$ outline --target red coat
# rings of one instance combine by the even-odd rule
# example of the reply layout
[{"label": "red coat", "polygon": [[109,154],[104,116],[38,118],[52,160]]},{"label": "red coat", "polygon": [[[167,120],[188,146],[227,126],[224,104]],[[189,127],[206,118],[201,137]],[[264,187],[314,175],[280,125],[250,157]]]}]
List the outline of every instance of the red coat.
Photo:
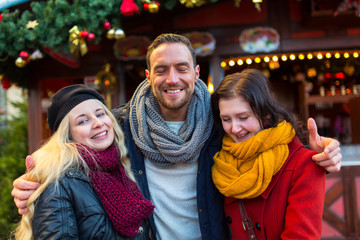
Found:
[{"label": "red coat", "polygon": [[[323,168],[316,165],[311,158],[315,153],[303,147],[298,138],[294,138],[289,144],[289,156],[281,170],[275,175],[267,189],[258,198],[244,200],[247,213],[253,224],[255,233],[258,239],[276,240],[283,239],[320,239],[322,226],[322,217],[325,195],[325,172]],[[241,218],[238,206],[238,200],[230,197],[226,197],[225,202],[225,212],[227,220],[232,232],[232,240],[238,240],[248,239],[241,222]]]}]

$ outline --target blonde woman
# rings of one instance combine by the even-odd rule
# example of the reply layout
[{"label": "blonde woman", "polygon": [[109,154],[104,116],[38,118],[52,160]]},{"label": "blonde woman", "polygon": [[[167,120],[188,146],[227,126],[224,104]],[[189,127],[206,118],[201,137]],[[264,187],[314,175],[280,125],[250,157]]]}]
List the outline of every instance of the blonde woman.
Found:
[{"label": "blonde woman", "polygon": [[60,90],[52,97],[48,112],[48,124],[53,133],[49,140],[38,150],[32,156],[36,166],[26,174],[26,179],[41,183],[40,187],[31,196],[27,204],[29,212],[23,215],[22,219],[15,233],[16,239],[151,239],[146,220],[155,208],[150,201],[144,198],[135,182],[124,141],[124,135],[112,114],[104,104],[104,100],[98,92],[83,85],[71,85]]}]

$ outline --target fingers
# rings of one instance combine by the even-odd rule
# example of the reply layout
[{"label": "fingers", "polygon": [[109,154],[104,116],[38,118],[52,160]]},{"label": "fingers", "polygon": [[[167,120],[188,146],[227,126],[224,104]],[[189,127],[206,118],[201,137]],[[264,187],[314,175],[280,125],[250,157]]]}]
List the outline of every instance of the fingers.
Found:
[{"label": "fingers", "polygon": [[[332,150],[329,152],[330,148],[326,148],[324,152],[321,152],[317,154],[312,157],[314,161],[319,162],[332,159],[332,158],[336,157],[337,162],[338,161],[341,161],[342,158],[341,151],[340,147],[336,147],[335,149],[330,149]],[[335,162],[333,163],[338,163],[336,162]],[[340,158],[338,157],[341,156]],[[327,153],[328,151],[329,153]],[[339,154],[341,155],[338,155]]]},{"label": "fingers", "polygon": [[323,153],[317,154],[313,156],[313,159],[316,164],[322,167],[327,171],[332,173],[339,172],[341,168],[341,164],[342,156],[340,152],[340,148],[338,148],[338,153],[333,156],[330,158],[327,154]]},{"label": "fingers", "polygon": [[18,213],[21,215],[22,215],[28,212],[30,210],[27,208],[25,209],[18,209]]},{"label": "fingers", "polygon": [[[14,196],[14,201],[16,206],[18,209],[18,213],[22,215],[28,212],[27,203],[27,201],[30,196],[34,191],[35,190],[20,190],[16,188],[13,188],[11,195]],[[15,196],[17,196],[19,197],[15,197]]]},{"label": "fingers", "polygon": [[14,201],[18,209],[18,213],[21,215],[22,215],[28,212],[30,210],[27,207],[27,200],[21,200],[17,198],[14,198]]},{"label": "fingers", "polygon": [[[21,193],[22,190],[35,190],[41,185],[37,182],[34,182],[25,180],[25,178],[26,174],[24,174],[18,178],[14,180],[13,185],[14,189],[12,190],[17,190],[19,191],[15,191],[15,194]],[[21,197],[17,195],[13,195],[14,197],[21,198]]]},{"label": "fingers", "polygon": [[27,190],[23,189],[19,189],[15,187],[14,187],[12,191],[11,190],[11,194],[14,198],[20,200],[18,201],[23,201],[23,200],[27,201],[28,199],[35,190],[33,189],[29,189]]},{"label": "fingers", "polygon": [[33,168],[35,165],[33,158],[29,155],[26,157],[25,164],[26,164],[26,168],[29,172],[32,168],[33,170]]},{"label": "fingers", "polygon": [[339,153],[330,158],[325,156],[324,157],[324,153],[320,153],[313,156],[313,160],[320,166],[325,167],[335,166],[336,164],[341,163],[342,156],[341,153]]},{"label": "fingers", "polygon": [[28,198],[32,195],[31,194],[41,185],[38,183],[25,180],[25,174],[13,181],[13,188],[10,194],[14,197],[14,201],[18,209],[19,214],[23,214],[27,212],[28,212],[27,205]]},{"label": "fingers", "polygon": [[27,208],[25,209],[18,209],[18,213],[21,215],[22,215],[28,212],[30,210]]},{"label": "fingers", "polygon": [[320,136],[318,135],[316,122],[315,121],[313,118],[309,118],[308,121],[309,140],[309,144],[311,149],[317,152],[322,152],[323,150],[323,142]]},{"label": "fingers", "polygon": [[340,171],[341,169],[341,162],[340,162],[334,166],[329,167],[325,168],[327,172],[332,173],[336,173]]},{"label": "fingers", "polygon": [[338,141],[334,139],[328,138],[324,138],[323,137],[326,148],[324,149],[325,153],[326,153],[333,156],[339,152],[340,152],[340,145],[339,141]]},{"label": "fingers", "polygon": [[313,118],[309,118],[308,121],[308,129],[310,137],[311,138],[316,138],[317,132],[317,126],[315,120]]}]

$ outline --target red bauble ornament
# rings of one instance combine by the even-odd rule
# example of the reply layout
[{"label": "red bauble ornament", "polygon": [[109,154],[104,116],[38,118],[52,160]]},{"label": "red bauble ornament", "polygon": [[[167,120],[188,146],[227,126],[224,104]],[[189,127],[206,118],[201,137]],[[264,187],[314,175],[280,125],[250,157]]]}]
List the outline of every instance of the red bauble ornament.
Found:
[{"label": "red bauble ornament", "polygon": [[93,33],[89,33],[87,39],[89,41],[93,41],[95,39],[95,35]]},{"label": "red bauble ornament", "polygon": [[21,51],[19,55],[21,59],[26,60],[28,60],[29,56],[29,54],[25,51]]},{"label": "red bauble ornament", "polygon": [[327,80],[328,79],[332,78],[332,74],[330,73],[325,73],[324,76]]},{"label": "red bauble ornament", "polygon": [[110,21],[109,23],[108,21],[104,23],[103,26],[104,29],[109,30],[111,27]]},{"label": "red bauble ornament", "polygon": [[144,3],[143,6],[144,10],[147,11],[148,11],[149,7],[149,3]]},{"label": "red bauble ornament", "polygon": [[123,0],[120,9],[122,15],[127,16],[134,15],[134,14],[139,12],[139,8],[138,7],[134,1],[135,0]]},{"label": "red bauble ornament", "polygon": [[2,21],[2,14],[0,14],[0,21]]},{"label": "red bauble ornament", "polygon": [[89,34],[86,30],[82,30],[81,32],[80,30],[80,37],[84,39],[87,38]]},{"label": "red bauble ornament", "polygon": [[3,76],[2,79],[2,88],[6,90],[10,88],[11,86],[11,84],[9,78],[7,76]]}]

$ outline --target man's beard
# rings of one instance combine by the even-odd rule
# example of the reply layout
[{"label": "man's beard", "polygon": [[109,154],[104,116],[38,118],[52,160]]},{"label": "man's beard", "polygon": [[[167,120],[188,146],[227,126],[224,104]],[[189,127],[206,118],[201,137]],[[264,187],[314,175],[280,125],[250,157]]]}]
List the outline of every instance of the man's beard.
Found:
[{"label": "man's beard", "polygon": [[[186,93],[186,95],[180,102],[172,103],[167,102],[165,98],[162,94],[162,90],[158,90],[157,93],[154,88],[153,91],[155,97],[160,105],[165,108],[169,110],[178,110],[185,106],[191,99],[192,95],[187,92]],[[188,88],[183,88],[183,91],[187,91],[185,90]]]}]

